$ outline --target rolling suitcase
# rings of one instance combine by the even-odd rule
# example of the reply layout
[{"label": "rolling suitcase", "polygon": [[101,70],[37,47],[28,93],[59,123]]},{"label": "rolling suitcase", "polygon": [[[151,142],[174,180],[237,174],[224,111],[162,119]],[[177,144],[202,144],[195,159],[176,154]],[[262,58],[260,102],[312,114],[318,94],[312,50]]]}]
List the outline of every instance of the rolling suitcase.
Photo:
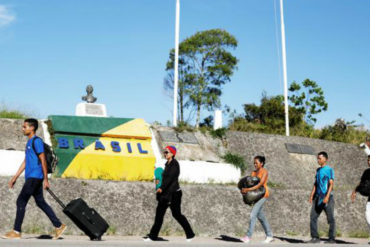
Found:
[{"label": "rolling suitcase", "polygon": [[73,200],[66,205],[49,189],[47,190],[50,194],[60,205],[63,209],[63,211],[85,234],[89,236],[91,240],[101,240],[101,236],[106,232],[109,227],[108,223],[92,208],[90,208],[84,200],[80,198]]}]

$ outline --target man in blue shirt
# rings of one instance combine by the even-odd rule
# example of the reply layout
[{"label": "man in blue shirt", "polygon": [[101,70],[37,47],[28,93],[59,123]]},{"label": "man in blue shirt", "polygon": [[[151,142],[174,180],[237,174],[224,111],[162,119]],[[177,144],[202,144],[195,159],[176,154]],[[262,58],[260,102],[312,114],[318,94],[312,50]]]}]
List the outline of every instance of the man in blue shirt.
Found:
[{"label": "man in blue shirt", "polygon": [[15,222],[13,230],[5,234],[2,238],[11,239],[21,239],[21,228],[25,214],[25,210],[30,197],[33,196],[38,207],[49,217],[55,228],[55,235],[53,239],[57,239],[62,235],[66,228],[66,225],[62,224],[51,208],[44,199],[43,194],[43,188],[46,189],[50,187],[47,175],[47,166],[45,157],[43,141],[38,137],[35,134],[38,127],[38,121],[35,119],[26,119],[23,124],[23,132],[28,138],[25,153],[25,158],[14,177],[8,182],[9,188],[13,188],[19,176],[25,171],[25,182],[17,200],[17,210]]},{"label": "man in blue shirt", "polygon": [[315,177],[315,181],[310,197],[309,201],[312,205],[310,220],[311,239],[308,243],[319,243],[320,241],[318,232],[317,221],[322,211],[325,211],[329,225],[329,239],[328,243],[335,243],[335,234],[336,236],[334,213],[334,199],[332,191],[333,191],[334,179],[334,171],[328,164],[327,166],[328,154],[325,152],[320,152],[317,157],[318,164],[321,166],[317,169]]}]

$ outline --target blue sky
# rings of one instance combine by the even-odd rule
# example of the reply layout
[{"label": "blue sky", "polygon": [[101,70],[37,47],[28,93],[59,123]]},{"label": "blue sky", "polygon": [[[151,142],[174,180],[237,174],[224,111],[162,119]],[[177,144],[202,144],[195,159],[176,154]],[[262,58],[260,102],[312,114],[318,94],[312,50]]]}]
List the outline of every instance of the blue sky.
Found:
[{"label": "blue sky", "polygon": [[[39,0],[9,0],[0,2],[0,103],[14,109],[22,110],[43,118],[51,114],[74,114],[75,105],[80,102],[87,84],[93,84],[99,103],[106,103],[109,115],[120,117],[141,117],[148,122],[159,121],[163,123],[172,118],[172,103],[163,90],[163,79],[166,74],[164,70],[169,51],[174,45],[175,0],[65,0],[61,1]],[[358,117],[358,112],[370,119],[369,97],[370,85],[370,18],[368,13],[370,0],[284,0],[287,45],[288,81],[301,81],[307,78],[317,81],[324,90],[329,106],[328,111],[318,116],[317,128],[330,124],[340,117],[370,126],[369,122]],[[224,28],[239,40],[238,48],[233,52],[239,59],[238,69],[229,84],[225,84],[222,102],[242,113],[242,104],[259,102],[263,89],[270,95],[283,94],[283,87],[279,71],[279,61],[275,28],[274,0],[181,0],[180,41],[198,31],[214,28]]]}]

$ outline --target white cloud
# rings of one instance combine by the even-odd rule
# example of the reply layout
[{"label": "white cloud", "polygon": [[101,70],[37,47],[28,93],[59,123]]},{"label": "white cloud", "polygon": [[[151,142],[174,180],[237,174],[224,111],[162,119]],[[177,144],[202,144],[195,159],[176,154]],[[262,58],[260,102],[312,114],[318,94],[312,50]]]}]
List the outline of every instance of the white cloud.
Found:
[{"label": "white cloud", "polygon": [[15,21],[16,18],[14,14],[12,14],[6,6],[2,5],[0,5],[0,28],[8,25],[14,21]]}]

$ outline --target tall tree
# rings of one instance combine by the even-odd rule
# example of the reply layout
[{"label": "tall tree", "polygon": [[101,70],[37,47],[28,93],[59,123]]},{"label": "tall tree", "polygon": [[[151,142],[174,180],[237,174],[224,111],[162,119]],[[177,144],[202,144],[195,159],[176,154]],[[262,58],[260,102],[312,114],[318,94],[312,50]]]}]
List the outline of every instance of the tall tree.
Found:
[{"label": "tall tree", "polygon": [[[238,47],[236,38],[224,30],[218,29],[212,29],[197,33],[181,42],[179,45],[179,99],[189,99],[188,103],[196,107],[196,127],[199,127],[201,112],[202,109],[212,110],[217,107],[220,107],[220,97],[222,93],[222,86],[229,81],[236,67],[238,60],[227,49]],[[170,59],[167,65],[168,74],[173,73],[173,65],[174,61],[173,50],[170,51]],[[183,108],[187,105],[180,103],[180,117]],[[173,80],[170,80],[167,86],[173,84]]]},{"label": "tall tree", "polygon": [[290,101],[296,109],[297,108],[305,117],[305,121],[308,123],[313,125],[318,120],[313,116],[324,111],[328,110],[328,104],[325,99],[323,90],[316,82],[309,79],[305,79],[301,84],[296,83],[295,81],[290,85],[289,90],[292,94],[289,98]]}]

